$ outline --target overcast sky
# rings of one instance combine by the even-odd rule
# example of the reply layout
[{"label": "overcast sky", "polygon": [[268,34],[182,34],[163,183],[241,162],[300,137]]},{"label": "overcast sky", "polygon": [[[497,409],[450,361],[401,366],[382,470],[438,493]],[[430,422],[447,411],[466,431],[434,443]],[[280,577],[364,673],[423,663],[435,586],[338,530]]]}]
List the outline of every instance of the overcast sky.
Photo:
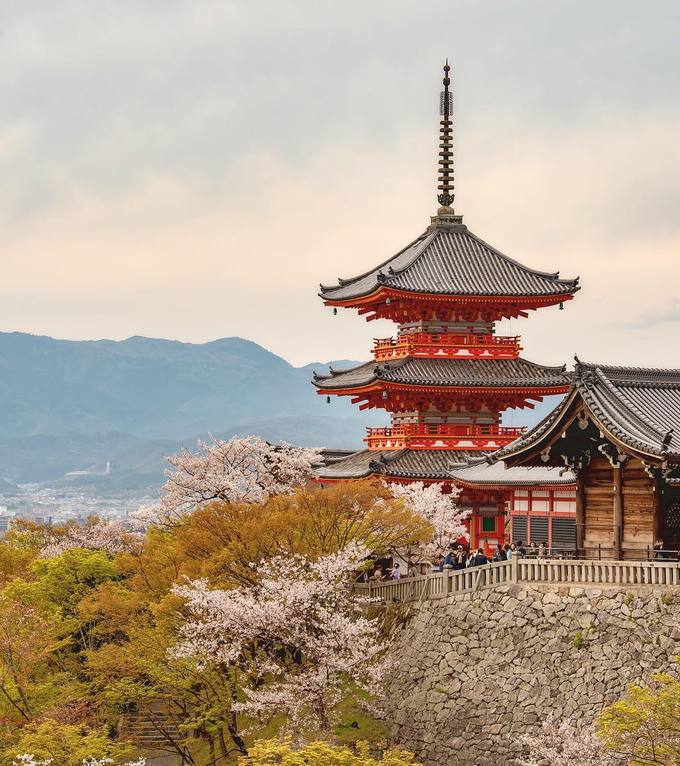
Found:
[{"label": "overcast sky", "polygon": [[448,54],[455,72],[456,208],[473,232],[528,266],[581,278],[582,289],[564,311],[546,309],[511,325],[525,336],[525,357],[550,364],[569,360],[576,351],[583,359],[680,367],[680,8],[678,0],[553,0],[345,1],[109,0],[0,0],[0,328],[72,338],[158,336],[196,342],[234,335],[250,338],[297,364],[332,358],[367,358],[371,337],[391,334],[391,325],[368,324],[347,310],[334,317],[316,295],[318,284],[359,273],[390,256],[424,230],[436,208],[434,189],[441,63]]}]

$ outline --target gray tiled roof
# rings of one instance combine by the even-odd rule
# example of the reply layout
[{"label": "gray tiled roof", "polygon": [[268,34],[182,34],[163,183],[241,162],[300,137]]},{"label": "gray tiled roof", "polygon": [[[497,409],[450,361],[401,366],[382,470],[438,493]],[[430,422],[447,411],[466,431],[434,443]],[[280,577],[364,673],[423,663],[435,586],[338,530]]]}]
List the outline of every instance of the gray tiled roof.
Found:
[{"label": "gray tiled roof", "polygon": [[453,467],[464,465],[473,453],[466,451],[444,450],[416,450],[405,449],[394,451],[381,451],[364,450],[337,461],[333,461],[319,469],[316,474],[319,479],[352,479],[362,478],[372,475],[380,475],[414,479],[423,478],[443,480],[450,478]]},{"label": "gray tiled roof", "polygon": [[576,478],[572,472],[565,469],[542,467],[518,467],[506,468],[502,462],[490,463],[485,459],[471,461],[468,465],[453,470],[451,475],[453,479],[465,484],[478,485],[521,486],[535,486],[568,485],[576,483]]},{"label": "gray tiled roof", "polygon": [[341,301],[368,295],[382,285],[411,292],[459,295],[491,296],[496,295],[519,297],[526,296],[568,295],[579,289],[578,279],[559,279],[559,273],[545,273],[528,268],[506,256],[470,232],[464,224],[440,225],[431,227],[416,240],[394,256],[370,271],[351,279],[342,279],[337,286],[321,286],[320,295],[327,300]]},{"label": "gray tiled roof", "polygon": [[406,384],[435,386],[479,386],[516,388],[568,386],[569,380],[565,375],[565,366],[553,367],[541,365],[521,358],[511,359],[433,359],[407,358],[399,361],[377,364],[374,360],[346,370],[333,370],[330,375],[315,375],[314,382],[319,389],[349,388],[367,385],[377,380]]},{"label": "gray tiled roof", "polygon": [[[615,436],[633,448],[652,455],[680,455],[680,370],[669,370],[603,366],[578,363],[575,372],[575,386],[601,424]],[[668,434],[668,439],[664,449],[663,443]]]},{"label": "gray tiled roof", "polygon": [[571,390],[563,402],[539,424],[514,442],[493,454],[494,459],[504,459],[539,442],[542,436],[558,419],[575,397],[580,396],[599,424],[615,438],[632,449],[651,456],[676,460],[680,458],[680,370],[621,367],[582,363],[577,360],[574,371],[570,376],[572,380]]}]

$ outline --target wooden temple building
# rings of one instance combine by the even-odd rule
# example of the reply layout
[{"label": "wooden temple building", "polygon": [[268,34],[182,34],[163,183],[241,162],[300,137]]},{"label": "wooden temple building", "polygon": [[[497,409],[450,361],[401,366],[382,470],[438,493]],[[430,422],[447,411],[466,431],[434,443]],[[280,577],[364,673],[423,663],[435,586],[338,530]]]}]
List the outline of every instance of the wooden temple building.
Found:
[{"label": "wooden temple building", "polygon": [[496,453],[491,460],[504,462],[510,473],[526,466],[567,468],[576,478],[576,535],[578,552],[587,558],[647,558],[656,544],[668,551],[680,551],[680,370],[647,369],[584,364],[577,359],[569,393],[562,403],[539,424],[515,442]]},{"label": "wooden temple building", "polygon": [[561,513],[574,519],[574,477],[541,468],[532,471],[520,470],[513,483],[498,475],[495,482],[477,483],[452,479],[454,469],[505,446],[522,435],[523,429],[502,426],[501,415],[507,408],[530,407],[545,396],[566,393],[570,384],[563,367],[550,367],[522,358],[519,336],[502,337],[494,331],[498,320],[528,316],[528,311],[567,303],[579,288],[578,280],[531,269],[513,260],[470,231],[453,208],[454,188],[450,78],[448,62],[444,69],[439,146],[438,210],[425,231],[399,252],[363,274],[319,289],[326,306],[354,309],[367,320],[388,319],[398,325],[395,337],[375,339],[371,360],[354,368],[331,370],[329,374],[315,374],[313,382],[322,396],[347,396],[361,408],[387,409],[391,416],[390,427],[368,429],[365,450],[328,460],[316,477],[322,483],[376,476],[391,482],[443,482],[449,487],[454,483],[462,487],[461,504],[471,509],[470,530],[472,546],[492,546],[505,539],[504,519],[508,503],[529,508],[535,501],[538,515],[550,520],[534,525],[549,544],[559,533]]}]

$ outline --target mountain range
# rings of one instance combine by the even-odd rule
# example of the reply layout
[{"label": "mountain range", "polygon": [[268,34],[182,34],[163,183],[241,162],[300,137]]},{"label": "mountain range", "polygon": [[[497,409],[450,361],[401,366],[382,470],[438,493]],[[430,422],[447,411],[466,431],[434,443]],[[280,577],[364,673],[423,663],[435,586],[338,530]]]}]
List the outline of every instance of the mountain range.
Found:
[{"label": "mountain range", "polygon": [[[322,370],[329,364],[314,363],[298,368],[251,341],[232,336],[199,345],[137,336],[124,340],[70,341],[19,333],[0,333],[0,478],[10,483],[55,482],[71,471],[103,471],[108,460],[113,468],[109,475],[80,476],[69,480],[130,488],[144,483],[155,484],[162,479],[163,457],[183,447],[194,448],[197,440],[211,433],[223,437],[255,433],[275,442],[283,440],[306,446],[360,447],[365,423],[385,421],[381,413],[361,414],[346,401],[334,401],[329,406],[310,384],[313,369]],[[339,368],[357,363],[350,360],[336,360],[330,363]]]},{"label": "mountain range", "polygon": [[[382,425],[388,421],[383,412],[360,413],[347,401],[334,398],[330,405],[309,384],[314,370],[352,366],[358,362],[343,360],[294,367],[281,357],[246,339],[232,337],[199,344],[134,336],[125,340],[70,341],[19,333],[0,333],[0,483],[0,490],[19,483],[62,482],[92,484],[111,489],[135,489],[156,486],[162,481],[164,457],[183,447],[194,448],[198,439],[211,434],[225,438],[235,435],[257,434],[272,441],[286,441],[304,446],[361,448],[365,424]],[[527,420],[525,416],[515,417],[515,423],[532,422],[555,403],[545,403]],[[66,479],[63,475],[73,471],[94,471]],[[110,474],[103,473],[108,460],[112,466]]]}]

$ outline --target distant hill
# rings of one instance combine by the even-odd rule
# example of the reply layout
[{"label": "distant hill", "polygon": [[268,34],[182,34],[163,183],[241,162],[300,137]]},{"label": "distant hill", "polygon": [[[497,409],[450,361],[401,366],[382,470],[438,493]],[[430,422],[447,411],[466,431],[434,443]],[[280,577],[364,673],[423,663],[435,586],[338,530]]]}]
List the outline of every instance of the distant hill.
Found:
[{"label": "distant hill", "polygon": [[17,489],[15,485],[5,480],[0,478],[0,495],[11,495],[15,493]]},{"label": "distant hill", "polygon": [[[361,449],[365,424],[380,425],[388,421],[383,412],[360,413],[346,400],[334,399],[329,406],[310,384],[313,370],[324,370],[329,363],[314,363],[298,368],[251,341],[232,336],[199,345],[137,336],[121,341],[67,341],[18,333],[0,333],[0,479],[12,484],[34,482],[74,482],[124,490],[157,485],[163,479],[164,457],[183,446],[194,448],[198,437],[258,434],[272,441],[285,441],[306,446]],[[535,422],[555,404],[554,400],[537,406],[536,411],[515,411],[506,421],[515,425]],[[113,465],[111,474],[63,478],[68,471],[103,471],[108,460]],[[330,362],[337,369],[358,364],[350,359]]]},{"label": "distant hill", "polygon": [[329,418],[352,418],[354,414],[349,407],[327,407],[309,384],[313,364],[299,369],[254,343],[240,338],[225,338],[201,345],[167,340],[133,337],[123,341],[68,341],[17,333],[0,333],[0,437],[11,437],[120,431],[152,439],[176,439],[203,432],[227,430],[242,422],[308,415]]},{"label": "distant hill", "polygon": [[[268,439],[312,446],[361,447],[364,424],[384,421],[380,413],[362,414],[344,400],[327,405],[310,384],[313,369],[322,370],[328,364],[316,363],[297,368],[253,342],[236,337],[200,344],[136,337],[121,341],[67,341],[18,333],[0,333],[0,477],[11,482],[52,481],[73,470],[102,470],[109,459],[114,467],[111,475],[79,478],[82,483],[113,484],[155,483],[162,476],[163,456],[184,445],[193,448],[199,436],[258,433]],[[330,362],[337,368],[357,363],[347,360]]]}]

